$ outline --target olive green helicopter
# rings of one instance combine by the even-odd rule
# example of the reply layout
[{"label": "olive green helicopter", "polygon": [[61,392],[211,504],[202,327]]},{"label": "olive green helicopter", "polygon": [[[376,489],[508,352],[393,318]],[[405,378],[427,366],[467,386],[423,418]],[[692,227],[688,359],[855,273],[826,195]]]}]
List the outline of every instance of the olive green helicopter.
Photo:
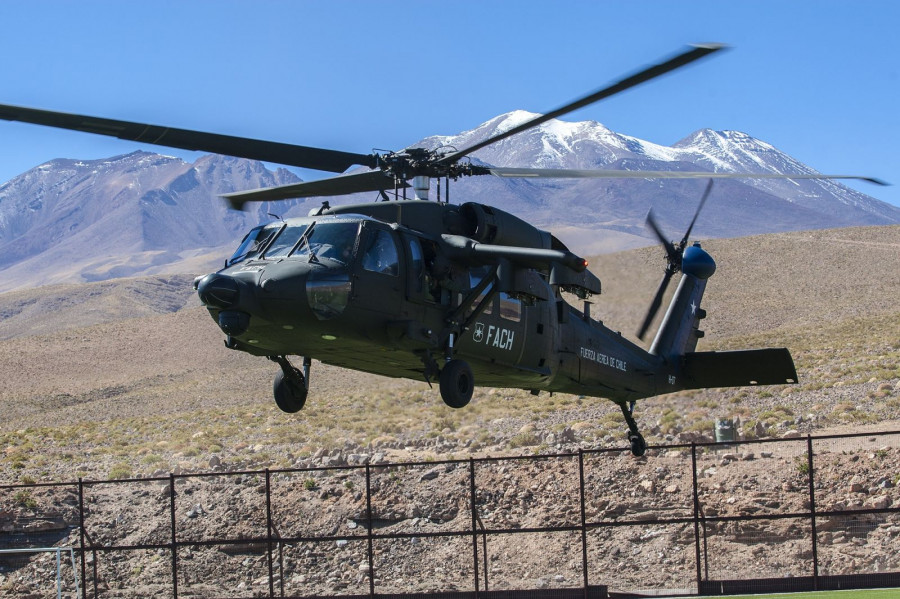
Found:
[{"label": "olive green helicopter", "polygon": [[[278,408],[291,414],[303,408],[309,392],[311,360],[385,376],[438,381],[442,400],[452,408],[466,407],[476,386],[517,388],[606,398],[621,406],[633,455],[643,455],[647,447],[633,415],[636,400],[683,389],[797,383],[792,357],[786,348],[717,352],[695,352],[705,311],[700,307],[705,288],[716,267],[713,257],[688,238],[715,178],[853,178],[879,181],[847,175],[788,175],[737,173],[508,168],[477,165],[467,158],[475,151],[647,81],[722,49],[721,44],[695,46],[579,99],[463,149],[411,147],[397,152],[360,154],[0,104],[0,118],[94,133],[174,148],[198,150],[341,174],[320,180],[229,194],[225,198],[236,210],[249,202],[376,192],[380,202],[333,206],[327,201],[304,218],[278,219],[251,229],[220,271],[196,278],[193,287],[226,337],[226,347],[270,359],[280,366],[272,386]],[[505,211],[478,202],[449,203],[449,181],[473,175],[564,178],[701,178],[710,180],[684,236],[677,242],[668,241],[650,213],[646,221],[666,250],[664,275],[637,336],[642,340],[661,305],[670,280],[680,272],[680,281],[648,352],[591,317],[588,298],[601,292],[601,281],[587,269],[588,263],[553,235]],[[584,301],[582,310],[574,307],[562,296],[565,291]],[[429,200],[432,179],[436,179],[436,200]],[[301,357],[301,367],[293,366],[288,356]]]}]

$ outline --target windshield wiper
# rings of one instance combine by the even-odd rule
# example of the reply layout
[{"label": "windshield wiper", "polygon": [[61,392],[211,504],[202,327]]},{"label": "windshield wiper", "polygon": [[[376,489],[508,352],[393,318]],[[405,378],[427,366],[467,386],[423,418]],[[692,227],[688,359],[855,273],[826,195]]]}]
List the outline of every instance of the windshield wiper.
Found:
[{"label": "windshield wiper", "polygon": [[309,243],[309,238],[316,224],[314,220],[306,229],[301,236],[295,248],[292,253],[299,251],[304,245],[308,246],[309,253],[308,262],[318,262],[312,247]]}]

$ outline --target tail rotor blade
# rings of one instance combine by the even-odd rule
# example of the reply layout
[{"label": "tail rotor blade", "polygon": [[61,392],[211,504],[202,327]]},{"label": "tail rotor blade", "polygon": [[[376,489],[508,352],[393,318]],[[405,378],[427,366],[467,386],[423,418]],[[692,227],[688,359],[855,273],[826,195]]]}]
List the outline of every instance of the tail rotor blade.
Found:
[{"label": "tail rotor blade", "polygon": [[665,237],[653,216],[652,211],[649,211],[646,219],[646,223],[653,231],[661,243],[665,248],[670,261],[673,255],[677,253],[677,251],[672,242]]},{"label": "tail rotor blade", "polygon": [[683,253],[692,230],[705,203],[711,191],[714,180],[710,179],[701,198],[700,202],[680,244],[676,246],[670,241],[666,239],[659,226],[652,214],[652,210],[648,213],[646,222],[666,249],[667,255],[667,266],[662,280],[645,317],[637,333],[638,339],[643,340],[646,333],[661,305],[665,293],[672,276],[682,268]]},{"label": "tail rotor blade", "polygon": [[638,339],[643,340],[646,333],[661,305],[663,297],[667,289],[669,283],[675,271],[667,268],[643,322],[637,333]]},{"label": "tail rotor blade", "polygon": [[691,222],[680,244],[682,248],[684,248],[689,238],[694,225],[711,191],[713,184],[713,179],[710,179],[707,185]]}]

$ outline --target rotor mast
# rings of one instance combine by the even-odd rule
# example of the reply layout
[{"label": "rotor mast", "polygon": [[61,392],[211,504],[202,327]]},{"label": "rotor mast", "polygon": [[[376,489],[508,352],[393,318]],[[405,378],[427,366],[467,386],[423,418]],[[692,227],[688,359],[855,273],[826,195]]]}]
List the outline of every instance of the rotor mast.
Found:
[{"label": "rotor mast", "polygon": [[414,199],[427,201],[429,199],[430,181],[430,177],[426,175],[416,175],[413,180]]}]

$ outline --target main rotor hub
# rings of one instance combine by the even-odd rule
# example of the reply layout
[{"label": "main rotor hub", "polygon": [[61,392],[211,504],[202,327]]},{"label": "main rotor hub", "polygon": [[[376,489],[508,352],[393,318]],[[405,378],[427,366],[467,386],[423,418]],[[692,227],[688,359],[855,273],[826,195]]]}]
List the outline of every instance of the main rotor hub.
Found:
[{"label": "main rotor hub", "polygon": [[380,156],[380,165],[383,170],[391,174],[394,178],[404,181],[419,176],[444,176],[435,167],[435,156],[433,152],[424,148],[411,148],[398,152],[392,152]]},{"label": "main rotor hub", "polygon": [[391,152],[378,155],[378,167],[399,180],[408,180],[418,176],[437,178],[448,177],[455,180],[461,176],[489,174],[487,168],[474,166],[467,160],[460,160],[452,162],[442,162],[445,152],[443,147],[433,150],[422,148],[409,148],[399,152]]}]

